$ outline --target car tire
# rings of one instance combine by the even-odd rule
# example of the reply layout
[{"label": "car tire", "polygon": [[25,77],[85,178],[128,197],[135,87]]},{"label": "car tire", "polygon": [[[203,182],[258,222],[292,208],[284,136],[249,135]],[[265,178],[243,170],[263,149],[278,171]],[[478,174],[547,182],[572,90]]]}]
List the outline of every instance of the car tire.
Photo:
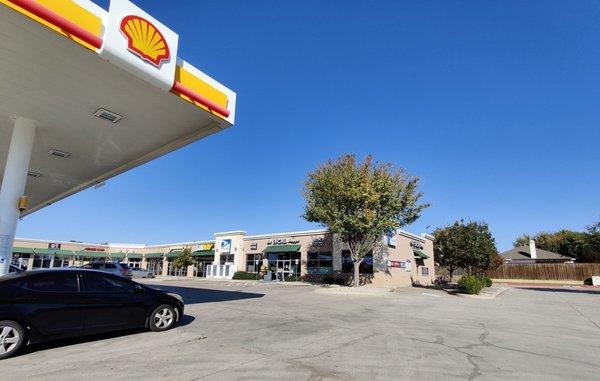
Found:
[{"label": "car tire", "polygon": [[26,341],[26,334],[24,328],[16,322],[8,320],[0,321],[0,360],[13,356],[19,351]]},{"label": "car tire", "polygon": [[154,309],[149,318],[149,326],[150,330],[157,332],[165,331],[174,327],[177,323],[177,314],[175,310],[172,306],[167,304],[163,304]]}]

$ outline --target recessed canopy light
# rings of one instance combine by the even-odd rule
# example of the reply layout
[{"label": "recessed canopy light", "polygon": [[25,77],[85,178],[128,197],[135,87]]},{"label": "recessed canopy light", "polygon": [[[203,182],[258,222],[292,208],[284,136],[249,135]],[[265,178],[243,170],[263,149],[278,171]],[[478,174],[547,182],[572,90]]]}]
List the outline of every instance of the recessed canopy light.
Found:
[{"label": "recessed canopy light", "polygon": [[48,154],[65,159],[70,157],[71,155],[71,154],[66,152],[54,149],[50,149],[48,152]]},{"label": "recessed canopy light", "polygon": [[112,123],[116,123],[121,120],[124,117],[111,111],[107,110],[103,108],[99,108],[94,114],[94,116],[108,121]]},{"label": "recessed canopy light", "polygon": [[32,172],[33,171],[28,171],[27,174],[29,177],[38,178],[42,176],[40,173]]}]

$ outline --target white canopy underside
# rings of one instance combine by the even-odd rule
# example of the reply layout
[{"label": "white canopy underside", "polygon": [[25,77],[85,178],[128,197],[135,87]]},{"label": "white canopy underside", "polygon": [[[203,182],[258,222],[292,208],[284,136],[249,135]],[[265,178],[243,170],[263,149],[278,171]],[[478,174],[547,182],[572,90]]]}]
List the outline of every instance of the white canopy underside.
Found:
[{"label": "white canopy underside", "polygon": [[[43,175],[38,178],[28,177],[25,194],[30,198],[29,208],[23,216],[70,195],[201,138],[219,131],[228,125],[218,118],[171,93],[163,91],[102,59],[95,53],[40,24],[6,7],[0,6],[0,175],[3,175],[13,126],[12,118],[18,116],[35,119],[37,126],[29,170]],[[123,116],[122,120],[114,124],[94,116],[94,111],[102,107]],[[63,159],[47,154],[51,148],[71,153],[71,158]]]}]

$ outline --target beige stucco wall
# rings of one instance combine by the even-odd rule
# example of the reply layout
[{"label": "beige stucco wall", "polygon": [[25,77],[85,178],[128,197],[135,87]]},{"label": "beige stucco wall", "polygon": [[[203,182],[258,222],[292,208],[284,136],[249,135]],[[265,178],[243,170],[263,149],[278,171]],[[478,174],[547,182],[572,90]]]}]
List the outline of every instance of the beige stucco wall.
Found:
[{"label": "beige stucco wall", "polygon": [[[388,246],[383,249],[387,250],[387,260],[394,261],[410,261],[411,265],[410,272],[403,268],[391,267],[385,271],[375,271],[373,279],[373,284],[378,287],[401,287],[410,286],[414,283],[425,285],[431,284],[435,278],[435,274],[433,254],[433,242],[431,238],[427,237],[421,237],[404,232],[397,232],[397,242],[395,247]],[[416,260],[414,256],[414,249],[410,242],[424,246],[420,250],[430,257],[421,262]],[[423,275],[423,266],[429,270],[429,275]]]}]

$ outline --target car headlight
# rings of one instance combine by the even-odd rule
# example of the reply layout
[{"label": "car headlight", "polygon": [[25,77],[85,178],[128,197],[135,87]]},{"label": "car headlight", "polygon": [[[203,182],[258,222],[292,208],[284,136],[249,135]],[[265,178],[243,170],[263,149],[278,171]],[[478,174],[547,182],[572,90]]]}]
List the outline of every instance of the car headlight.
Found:
[{"label": "car headlight", "polygon": [[168,295],[175,298],[181,302],[183,303],[183,299],[179,294],[173,293],[167,293],[167,295]]}]

